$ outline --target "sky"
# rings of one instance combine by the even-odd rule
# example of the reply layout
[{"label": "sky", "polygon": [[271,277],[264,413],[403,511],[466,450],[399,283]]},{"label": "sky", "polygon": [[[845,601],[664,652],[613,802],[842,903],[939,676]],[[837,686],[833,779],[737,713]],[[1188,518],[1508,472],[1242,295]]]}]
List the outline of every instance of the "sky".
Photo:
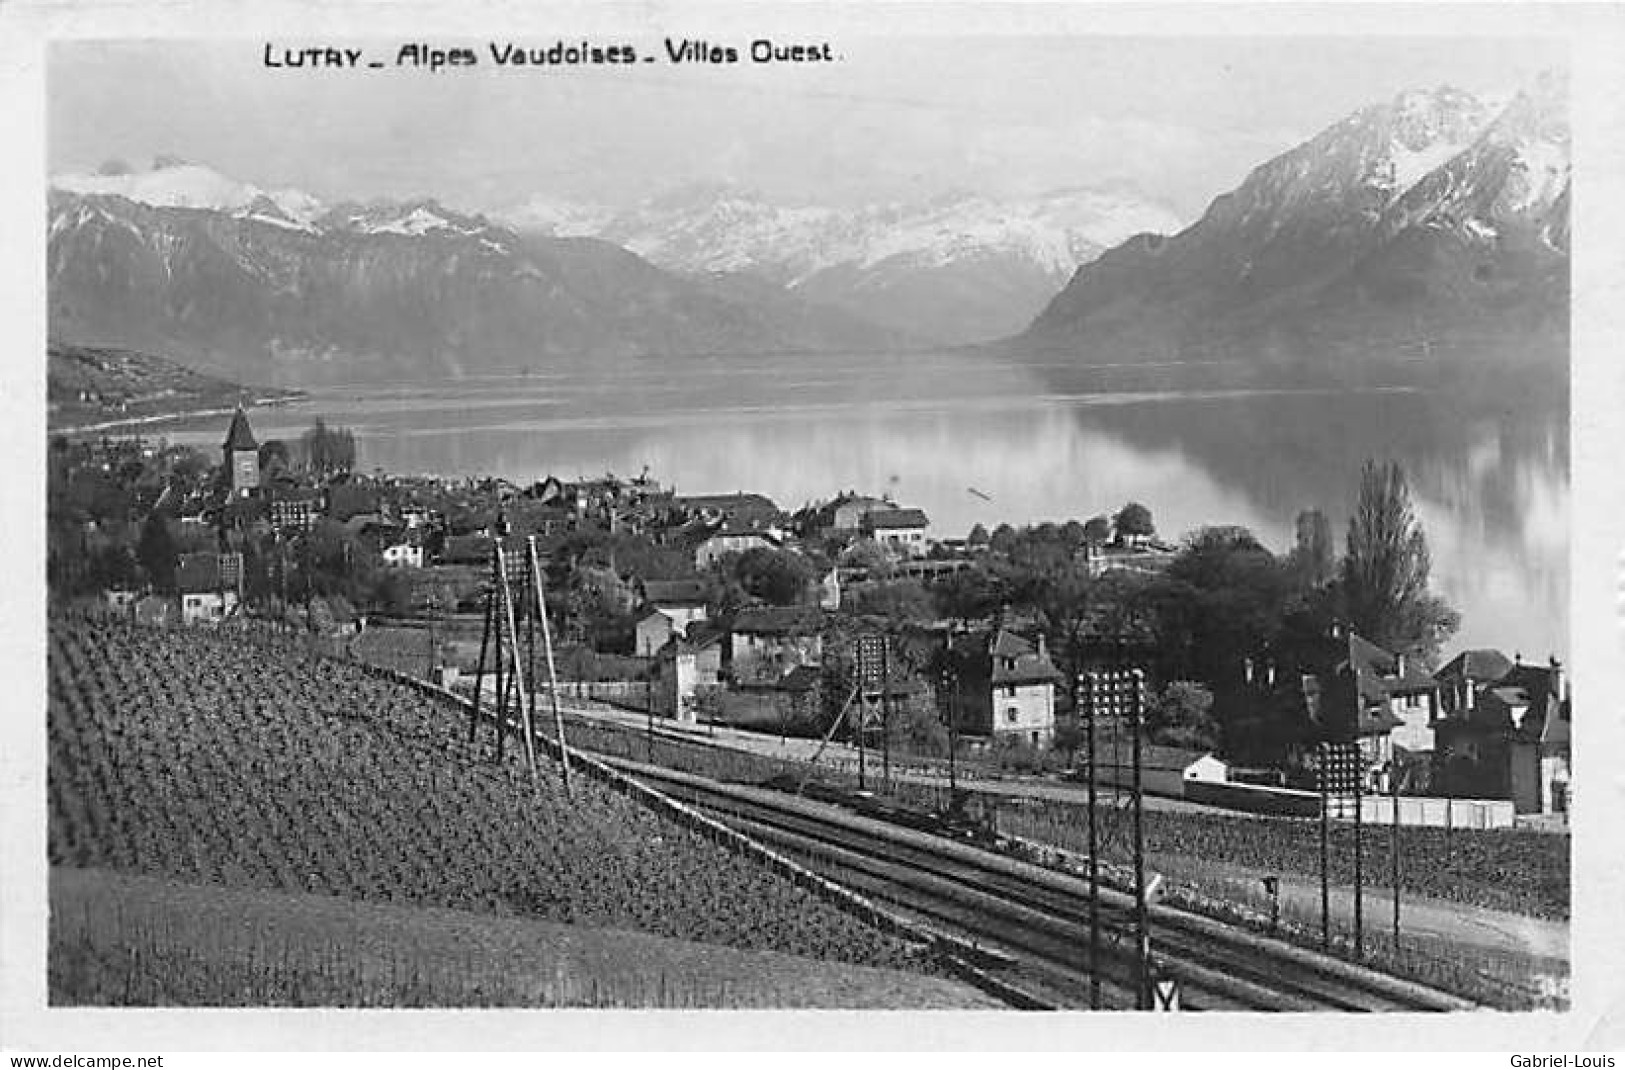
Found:
[{"label": "sky", "polygon": [[[496,212],[534,198],[623,206],[695,183],[728,183],[784,203],[844,205],[919,200],[962,191],[1009,199],[1072,187],[1119,189],[1162,204],[1190,220],[1256,165],[1353,112],[1406,90],[1448,84],[1477,92],[1504,92],[1567,60],[1561,42],[1520,38],[843,37],[830,43],[838,62],[796,66],[637,64],[628,69],[512,69],[493,66],[484,39],[434,41],[477,48],[479,66],[434,73],[406,68],[348,71],[266,69],[262,53],[318,43],[353,46],[392,63],[401,41],[272,39],[54,43],[48,65],[48,165],[52,174],[92,169],[113,157],[143,168],[157,155],[178,156],[266,188],[298,187],[327,201],[433,196],[457,208]],[[618,34],[593,37],[662,54],[659,35]],[[546,47],[557,38],[525,37],[519,43]],[[749,36],[710,38],[744,48]]]}]

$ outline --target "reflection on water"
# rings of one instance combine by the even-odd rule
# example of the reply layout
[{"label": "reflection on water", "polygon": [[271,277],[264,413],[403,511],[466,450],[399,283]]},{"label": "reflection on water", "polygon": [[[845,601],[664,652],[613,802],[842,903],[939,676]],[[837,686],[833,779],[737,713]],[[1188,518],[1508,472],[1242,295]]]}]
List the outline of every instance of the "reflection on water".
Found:
[{"label": "reflection on water", "polygon": [[[1163,533],[1175,536],[1203,524],[1242,524],[1275,549],[1288,548],[1296,511],[1319,506],[1341,531],[1365,457],[1394,458],[1405,465],[1434,556],[1434,586],[1464,614],[1456,645],[1490,645],[1536,658],[1567,651],[1568,462],[1564,405],[1475,406],[1447,392],[1182,392],[1102,395],[1068,389],[1058,376],[953,353],[884,358],[708,360],[596,376],[560,375],[479,379],[428,386],[331,390],[297,405],[253,417],[259,438],[294,437],[318,414],[356,430],[362,466],[394,472],[503,475],[516,480],[643,470],[687,493],[763,490],[789,509],[845,489],[882,492],[928,510],[935,532],[962,536],[973,524],[1086,518],[1134,499],[1149,505]],[[223,436],[224,420],[174,424],[170,438],[213,445]]]}]

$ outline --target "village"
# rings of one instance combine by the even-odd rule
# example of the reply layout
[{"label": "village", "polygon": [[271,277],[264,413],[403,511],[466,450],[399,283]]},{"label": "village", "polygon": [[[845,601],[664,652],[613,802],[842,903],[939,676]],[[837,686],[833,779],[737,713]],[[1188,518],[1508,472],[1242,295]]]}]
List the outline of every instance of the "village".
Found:
[{"label": "village", "polygon": [[[1337,739],[1358,744],[1360,789],[1389,798],[1392,819],[1421,824],[1565,826],[1572,799],[1569,687],[1559,660],[1471,648],[1428,659],[1378,646],[1328,608],[1329,561],[1306,561],[1303,547],[1278,559],[1240,529],[1207,528],[1173,544],[1157,535],[1149,509],[1135,502],[1089,520],[950,535],[934,532],[926,512],[890,497],[845,490],[790,511],[756,491],[684,495],[651,477],[543,478],[525,486],[496,478],[447,479],[355,472],[352,435],[318,422],[296,442],[259,441],[241,407],[225,427],[218,455],[132,438],[52,442],[50,572],[53,597],[89,602],[153,626],[225,628],[263,622],[339,640],[343,649],[464,689],[483,666],[480,611],[490,587],[493,547],[534,543],[547,562],[548,614],[560,644],[560,685],[676,726],[708,725],[814,739],[834,733],[850,707],[882,698],[887,722],[856,734],[901,756],[956,758],[997,770],[1073,775],[1083,735],[1077,694],[1088,672],[1134,664],[1147,668],[1146,748],[1150,789],[1230,809],[1291,813],[1292,793],[1314,787],[1316,746]],[[879,687],[858,688],[854,653],[862,636],[883,636],[889,659]],[[1275,615],[1263,625],[1215,612],[1240,600]]]}]

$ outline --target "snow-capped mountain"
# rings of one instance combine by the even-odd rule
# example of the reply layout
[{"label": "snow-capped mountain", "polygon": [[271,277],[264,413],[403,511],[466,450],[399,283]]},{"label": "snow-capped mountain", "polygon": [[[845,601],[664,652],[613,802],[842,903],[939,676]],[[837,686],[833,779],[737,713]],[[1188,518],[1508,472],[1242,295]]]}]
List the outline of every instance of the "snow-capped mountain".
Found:
[{"label": "snow-capped mountain", "polygon": [[149,206],[204,209],[254,218],[275,224],[307,227],[326,210],[317,198],[296,189],[269,191],[228,177],[209,167],[171,159],[159,159],[149,171],[135,172],[118,165],[105,165],[100,173],[66,173],[52,178],[51,187],[69,193],[116,196]]},{"label": "snow-capped mountain", "polygon": [[622,211],[537,198],[505,214],[517,226],[549,233],[589,235],[622,244],[659,265],[690,274],[748,274],[896,328],[956,343],[1008,335],[1024,326],[1080,264],[1137,232],[1176,228],[1179,220],[1167,209],[1133,196],[1083,189],[1059,191],[1020,201],[999,201],[967,193],[918,204],[874,205],[852,209],[774,204],[755,194],[722,185],[684,188]]},{"label": "snow-capped mountain", "polygon": [[842,312],[809,305],[783,292],[748,299],[706,282],[669,273],[606,241],[528,236],[428,200],[338,206],[317,212],[313,201],[275,197],[200,168],[164,168],[165,183],[148,176],[93,176],[122,181],[85,183],[70,179],[50,196],[48,256],[51,337],[58,342],[122,347],[162,353],[240,380],[299,386],[327,380],[395,380],[530,369],[557,363],[713,353],[885,348],[903,340]]},{"label": "snow-capped mountain", "polygon": [[1528,350],[1557,351],[1566,337],[1569,158],[1565,84],[1549,75],[1501,104],[1446,87],[1363,109],[1253,171],[1239,187],[1217,198],[1199,221],[1175,235],[1134,237],[1081,268],[1020,339],[1023,348],[1072,353],[1079,363],[1220,361],[1281,373],[1334,368],[1359,373],[1375,364],[1417,364],[1454,351],[1487,360]]}]

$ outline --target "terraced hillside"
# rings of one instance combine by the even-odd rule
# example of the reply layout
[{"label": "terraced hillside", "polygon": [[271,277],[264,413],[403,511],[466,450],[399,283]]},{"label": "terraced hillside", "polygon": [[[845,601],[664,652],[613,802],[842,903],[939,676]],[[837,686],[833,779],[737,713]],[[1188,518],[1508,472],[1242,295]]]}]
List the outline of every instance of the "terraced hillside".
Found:
[{"label": "terraced hillside", "polygon": [[587,777],[577,777],[570,796],[549,764],[535,788],[516,758],[496,765],[484,744],[471,746],[455,713],[408,687],[379,680],[341,662],[307,660],[224,636],[52,618],[49,656],[49,848],[52,865],[139,873],[206,885],[329,894],[358,900],[425,905],[629,930],[737,948],[770,950],[854,964],[935,972],[923,951],[860,920],[785,878]]}]

